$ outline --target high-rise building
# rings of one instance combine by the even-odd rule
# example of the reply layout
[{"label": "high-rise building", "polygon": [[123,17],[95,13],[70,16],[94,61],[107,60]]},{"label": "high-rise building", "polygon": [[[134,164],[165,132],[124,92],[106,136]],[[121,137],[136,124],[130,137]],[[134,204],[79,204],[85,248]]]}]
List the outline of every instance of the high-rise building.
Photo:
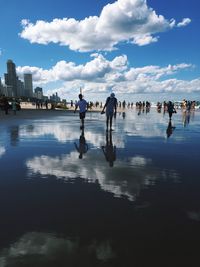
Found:
[{"label": "high-rise building", "polygon": [[34,92],[34,96],[38,99],[42,99],[43,97],[43,89],[40,87],[36,87],[34,90],[35,94]]},{"label": "high-rise building", "polygon": [[33,87],[32,78],[32,74],[28,73],[27,73],[25,74],[24,75],[24,82],[25,96],[30,97],[34,96],[33,95]]},{"label": "high-rise building", "polygon": [[21,80],[17,79],[17,88],[18,96],[25,96],[25,93],[24,90],[25,92],[24,88],[24,84]]},{"label": "high-rise building", "polygon": [[17,82],[16,67],[12,60],[8,60],[7,63],[7,73],[5,75],[5,84],[10,88],[11,92],[11,96],[15,97],[18,96],[17,93]]}]

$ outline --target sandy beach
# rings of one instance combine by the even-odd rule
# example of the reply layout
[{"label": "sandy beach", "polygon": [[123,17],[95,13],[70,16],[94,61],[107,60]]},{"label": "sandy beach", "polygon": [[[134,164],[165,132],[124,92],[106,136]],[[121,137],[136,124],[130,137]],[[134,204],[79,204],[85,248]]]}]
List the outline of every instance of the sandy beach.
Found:
[{"label": "sandy beach", "polygon": [[70,110],[53,110],[47,109],[49,110],[43,109],[34,109],[28,108],[30,109],[24,109],[22,108],[21,110],[16,112],[16,114],[15,116],[11,110],[10,110],[8,115],[5,115],[4,111],[0,111],[0,121],[8,121],[22,119],[30,119],[41,118],[45,118],[49,117],[65,115],[74,111]]},{"label": "sandy beach", "polygon": [[[38,109],[34,108],[36,107],[30,103],[21,103],[21,110],[16,112],[16,114],[15,116],[12,110],[9,110],[8,114],[7,116],[3,110],[0,110],[0,121],[8,121],[22,119],[26,119],[45,118],[49,117],[60,116],[65,115],[73,113],[75,108],[73,107],[68,106],[66,110],[60,109],[50,109],[50,105],[49,104],[49,109],[46,109],[45,107]],[[94,108],[91,110],[86,111],[88,112],[101,112],[102,109],[100,108]],[[78,114],[79,111],[77,109],[76,113]]]},{"label": "sandy beach", "polygon": [[[9,110],[9,115],[5,115],[4,111],[0,111],[0,168],[1,172],[0,187],[0,210],[1,214],[0,243],[0,267],[6,258],[8,262],[14,258],[10,251],[15,251],[16,264],[11,266],[52,266],[52,254],[57,266],[69,266],[68,255],[75,263],[80,250],[87,260],[73,266],[88,266],[88,262],[96,251],[104,251],[111,258],[107,265],[99,264],[99,259],[96,266],[132,266],[127,263],[138,261],[144,258],[144,264],[136,266],[148,266],[151,255],[155,255],[157,262],[154,266],[158,267],[162,266],[163,258],[168,260],[166,267],[171,265],[174,260],[170,255],[176,250],[177,255],[174,266],[183,266],[188,257],[190,261],[195,248],[199,259],[198,248],[193,240],[200,240],[200,212],[199,208],[200,198],[199,191],[200,185],[199,178],[200,120],[200,112],[185,113],[180,110],[174,114],[170,126],[168,113],[158,113],[156,108],[151,108],[149,113],[143,112],[139,113],[135,108],[125,110],[125,116],[119,111],[113,123],[114,131],[106,132],[106,117],[98,112],[87,112],[84,129],[80,129],[80,121],[78,111],[75,115],[73,110],[54,110],[23,108],[15,115]],[[39,254],[45,247],[50,254],[43,256]],[[163,251],[170,251],[169,255],[163,255]],[[66,248],[70,247],[70,253],[66,252]],[[194,261],[187,266],[195,266]],[[143,255],[147,255],[147,262]],[[59,265],[62,261],[65,265]],[[188,252],[183,254],[184,249]]]},{"label": "sandy beach", "polygon": [[[0,110],[0,121],[22,119],[27,119],[44,118],[56,116],[60,116],[69,114],[74,113],[74,111],[75,107],[70,107],[72,106],[68,105],[66,110],[60,109],[50,109],[50,104],[48,109],[45,108],[45,107],[38,109],[36,109],[35,105],[31,103],[28,103],[24,102],[20,104],[21,106],[21,110],[16,112],[16,115],[14,115],[12,110],[9,110],[9,114],[7,115],[4,114],[6,113],[2,110]],[[102,108],[98,107],[93,107],[90,111],[90,109],[86,112],[101,112]],[[118,108],[118,112],[122,112],[125,110]],[[79,111],[77,109],[76,113],[78,114]]]}]

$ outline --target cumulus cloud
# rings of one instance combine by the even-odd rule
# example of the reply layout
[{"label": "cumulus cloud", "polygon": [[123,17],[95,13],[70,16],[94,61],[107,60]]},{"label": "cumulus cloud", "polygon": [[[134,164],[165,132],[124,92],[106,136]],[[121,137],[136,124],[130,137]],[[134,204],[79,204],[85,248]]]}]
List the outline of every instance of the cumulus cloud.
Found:
[{"label": "cumulus cloud", "polygon": [[181,22],[177,24],[177,27],[184,27],[188,25],[190,22],[191,24],[191,19],[189,18],[184,18]]},{"label": "cumulus cloud", "polygon": [[28,66],[17,66],[17,73],[20,78],[23,78],[24,73],[31,73],[33,76],[33,81],[37,83],[48,83],[54,81],[73,81],[73,82],[78,80],[87,82],[98,83],[105,83],[109,81],[115,82],[124,81],[134,81],[139,78],[144,77],[148,77],[156,80],[163,76],[175,74],[178,71],[184,69],[190,68],[193,66],[190,64],[183,63],[175,65],[168,65],[167,67],[151,66],[147,66],[139,68],[128,68],[128,60],[126,55],[117,56],[111,61],[107,60],[103,55],[99,54],[95,54],[93,59],[84,65],[77,65],[73,62],[68,62],[63,60],[56,63],[51,69],[47,70],[41,68]]},{"label": "cumulus cloud", "polygon": [[154,65],[139,67],[141,68],[129,67],[129,63],[126,55],[118,56],[111,60],[106,59],[102,54],[91,54],[91,60],[83,64],[78,65],[73,62],[68,62],[63,60],[58,62],[49,69],[45,69],[31,66],[17,66],[17,72],[18,76],[23,79],[24,73],[32,73],[34,85],[46,86],[50,83],[54,83],[59,82],[60,84],[55,86],[54,89],[49,89],[45,92],[49,95],[56,92],[63,98],[67,98],[79,93],[79,89],[81,86],[86,94],[107,94],[114,90],[118,94],[140,93],[183,92],[196,92],[200,91],[200,79],[198,78],[190,81],[186,80],[180,80],[170,77],[181,71],[194,68],[193,64],[182,63],[174,65],[170,64],[162,67]]},{"label": "cumulus cloud", "polygon": [[57,64],[50,69],[46,70],[37,67],[25,66],[21,67],[21,66],[17,67],[17,73],[20,78],[23,78],[24,73],[31,73],[33,76],[33,81],[40,83],[46,83],[59,80],[66,81],[78,80],[91,81],[97,81],[105,77],[108,73],[115,72],[119,71],[120,72],[127,68],[127,56],[125,55],[115,57],[112,61],[108,61],[103,55],[99,54],[93,54],[92,60],[88,62],[84,65],[77,65],[73,62],[67,62],[63,60],[56,63]]},{"label": "cumulus cloud", "polygon": [[[50,22],[39,20],[32,24],[28,19],[23,19],[21,22],[23,29],[20,35],[23,38],[28,40],[32,43],[46,44],[51,43],[57,43],[61,45],[67,46],[72,50],[83,52],[90,51],[110,51],[116,49],[117,44],[121,42],[131,42],[140,46],[149,44],[158,40],[158,36],[154,36],[154,35],[171,29],[177,25],[174,19],[167,20],[161,15],[157,15],[155,10],[147,6],[146,0],[118,0],[111,4],[104,6],[99,16],[89,16],[80,21],[73,18],[56,18]],[[189,17],[182,20],[184,21],[177,24],[178,27],[186,26],[190,21]]]}]

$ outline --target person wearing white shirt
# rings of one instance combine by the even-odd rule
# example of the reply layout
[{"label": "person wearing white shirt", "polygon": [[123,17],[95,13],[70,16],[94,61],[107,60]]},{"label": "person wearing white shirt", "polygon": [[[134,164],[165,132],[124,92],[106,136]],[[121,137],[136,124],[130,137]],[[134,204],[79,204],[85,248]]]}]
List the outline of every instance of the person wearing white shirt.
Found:
[{"label": "person wearing white shirt", "polygon": [[74,112],[74,114],[79,106],[79,114],[81,122],[80,130],[81,129],[85,128],[84,127],[84,124],[85,114],[88,108],[88,104],[86,100],[84,98],[83,100],[83,95],[81,94],[79,94],[79,101],[76,103]]}]

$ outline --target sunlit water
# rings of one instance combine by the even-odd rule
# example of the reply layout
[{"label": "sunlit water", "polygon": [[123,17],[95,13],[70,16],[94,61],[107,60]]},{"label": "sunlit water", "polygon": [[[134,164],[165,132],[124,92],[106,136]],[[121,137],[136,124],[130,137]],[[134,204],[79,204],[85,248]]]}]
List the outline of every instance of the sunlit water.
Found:
[{"label": "sunlit water", "polygon": [[105,125],[105,116],[98,113],[87,113],[84,130],[80,130],[80,123],[78,115],[71,113],[67,115],[34,120],[17,120],[6,124],[2,122],[0,126],[0,212],[1,216],[0,225],[0,267],[12,266],[92,266],[118,266],[122,267],[131,266],[199,266],[200,220],[200,177],[199,173],[200,139],[200,112],[183,113],[179,110],[177,114],[173,115],[172,124],[169,125],[168,114],[159,113],[154,109],[139,113],[134,109],[118,114],[113,123],[114,132],[106,134]]}]

